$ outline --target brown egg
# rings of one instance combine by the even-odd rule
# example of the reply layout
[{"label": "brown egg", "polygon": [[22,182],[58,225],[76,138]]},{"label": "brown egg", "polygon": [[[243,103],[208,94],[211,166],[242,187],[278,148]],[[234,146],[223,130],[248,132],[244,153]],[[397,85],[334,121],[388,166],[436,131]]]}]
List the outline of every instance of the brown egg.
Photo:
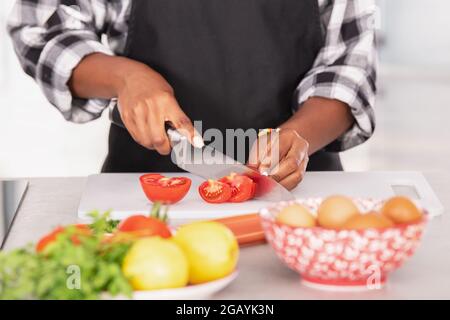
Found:
[{"label": "brown egg", "polygon": [[321,204],[318,209],[318,224],[325,228],[331,228],[338,229],[342,227],[347,220],[354,216],[359,214],[359,210],[351,199],[347,197],[338,195],[336,196],[331,196],[325,199]]},{"label": "brown egg", "polygon": [[279,212],[276,218],[276,222],[283,224],[293,227],[314,227],[316,224],[316,220],[312,213],[308,209],[303,206],[299,204],[294,204],[285,208]]},{"label": "brown egg", "polygon": [[418,221],[422,219],[423,214],[410,199],[401,196],[397,196],[391,198],[385,202],[380,212],[395,223],[398,224],[410,223]]},{"label": "brown egg", "polygon": [[350,218],[343,226],[344,229],[353,229],[358,230],[372,228],[384,228],[393,227],[394,223],[386,217],[378,213],[374,212],[368,212],[370,213],[356,215]]}]

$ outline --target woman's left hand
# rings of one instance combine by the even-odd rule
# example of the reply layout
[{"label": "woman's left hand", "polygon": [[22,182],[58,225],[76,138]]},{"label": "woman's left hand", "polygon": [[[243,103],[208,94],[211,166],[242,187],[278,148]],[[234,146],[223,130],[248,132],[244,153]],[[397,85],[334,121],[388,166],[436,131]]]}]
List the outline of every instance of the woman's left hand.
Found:
[{"label": "woman's left hand", "polygon": [[260,173],[268,175],[273,178],[286,188],[290,190],[296,187],[302,180],[308,164],[309,156],[309,143],[293,129],[276,129],[260,135],[252,148],[250,153],[248,165],[253,168],[257,169]]}]

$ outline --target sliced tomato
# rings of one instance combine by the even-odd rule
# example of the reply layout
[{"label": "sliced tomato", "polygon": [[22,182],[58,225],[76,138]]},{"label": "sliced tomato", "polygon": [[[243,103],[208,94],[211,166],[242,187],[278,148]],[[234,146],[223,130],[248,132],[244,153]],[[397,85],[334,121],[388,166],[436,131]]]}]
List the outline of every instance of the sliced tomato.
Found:
[{"label": "sliced tomato", "polygon": [[213,180],[209,180],[202,183],[199,187],[199,191],[200,195],[206,202],[211,203],[222,203],[227,202],[230,198],[232,194],[231,187],[227,184],[219,181]]},{"label": "sliced tomato", "polygon": [[163,175],[159,174],[146,174],[141,177],[141,181],[144,181],[146,183],[151,183],[155,182],[164,177]]},{"label": "sliced tomato", "polygon": [[[69,227],[63,227],[59,226],[51,232],[40,239],[36,246],[36,252],[43,252],[47,246],[53,242],[57,239],[58,235],[65,231]],[[71,240],[74,245],[80,245],[80,240],[79,235],[91,235],[91,231],[88,225],[84,224],[77,224],[72,226],[75,227],[75,232],[73,236],[72,234]]]},{"label": "sliced tomato", "polygon": [[172,204],[178,202],[185,197],[189,190],[191,185],[191,181],[189,178],[181,177],[165,177],[159,174],[147,174],[140,177],[140,182],[144,192],[149,200],[153,202],[160,202],[164,204]]},{"label": "sliced tomato", "polygon": [[249,200],[254,197],[255,191],[255,184],[252,179],[246,176],[233,173],[228,176],[224,177],[219,180],[220,181],[227,184],[231,187],[232,194],[228,202],[243,202]]},{"label": "sliced tomato", "polygon": [[162,221],[156,218],[142,215],[134,215],[126,219],[121,222],[118,227],[118,231],[121,232],[131,233],[136,236],[140,237],[159,236],[165,238],[171,237],[171,232],[167,225]]}]

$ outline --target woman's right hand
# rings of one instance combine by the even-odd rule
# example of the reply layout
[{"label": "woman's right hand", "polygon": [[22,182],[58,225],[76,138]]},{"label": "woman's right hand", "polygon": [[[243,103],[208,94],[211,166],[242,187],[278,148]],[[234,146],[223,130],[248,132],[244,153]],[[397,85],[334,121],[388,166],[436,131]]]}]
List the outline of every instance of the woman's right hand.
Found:
[{"label": "woman's right hand", "polygon": [[127,129],[135,141],[141,145],[149,149],[154,149],[161,154],[165,155],[169,154],[171,150],[170,143],[165,128],[165,123],[169,122],[171,126],[187,137],[193,143],[194,139],[198,140],[199,136],[196,133],[192,123],[188,116],[183,112],[176,99],[172,88],[160,74],[143,64],[137,63],[129,68],[117,89],[118,105],[122,120]]},{"label": "woman's right hand", "polygon": [[119,111],[125,126],[135,141],[146,148],[155,150],[161,154],[168,155],[171,150],[170,143],[165,128],[165,123],[169,122],[171,126],[187,137],[194,146],[202,147],[203,141],[200,136],[195,130],[191,121],[183,111],[177,102],[172,88],[160,74],[144,64],[127,58],[107,55],[100,53],[94,53],[84,58],[74,70],[69,83],[72,93],[76,96],[83,98],[103,98],[107,99],[118,98]]}]

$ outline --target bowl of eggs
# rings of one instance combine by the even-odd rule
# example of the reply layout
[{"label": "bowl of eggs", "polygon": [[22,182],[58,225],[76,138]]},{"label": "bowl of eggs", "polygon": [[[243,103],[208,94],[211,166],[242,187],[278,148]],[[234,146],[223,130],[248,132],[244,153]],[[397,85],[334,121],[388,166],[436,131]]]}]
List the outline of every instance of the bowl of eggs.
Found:
[{"label": "bowl of eggs", "polygon": [[414,253],[420,242],[427,220],[427,213],[406,197],[394,197],[386,200],[364,199],[354,199],[344,196],[336,195],[325,198],[311,198],[279,203],[260,211],[261,221],[267,239],[279,258],[289,267],[300,274],[303,284],[313,288],[336,290],[362,290],[379,289],[385,284],[389,273],[398,268]]}]

